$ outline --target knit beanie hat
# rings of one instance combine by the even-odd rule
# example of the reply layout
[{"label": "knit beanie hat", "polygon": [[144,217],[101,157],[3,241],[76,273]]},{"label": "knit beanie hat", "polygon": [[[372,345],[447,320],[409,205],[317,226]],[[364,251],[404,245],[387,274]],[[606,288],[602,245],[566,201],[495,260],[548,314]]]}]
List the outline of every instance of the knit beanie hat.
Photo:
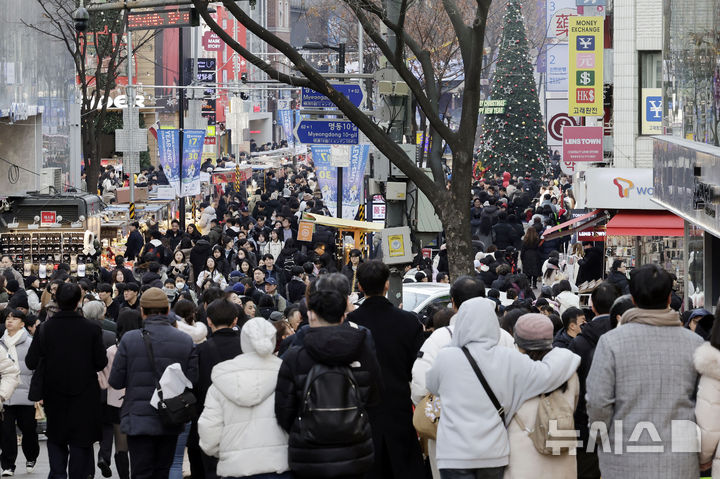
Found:
[{"label": "knit beanie hat", "polygon": [[554,333],[552,321],[545,315],[537,313],[529,313],[521,316],[516,323],[514,329],[514,336],[517,346],[527,351],[540,350],[547,350],[552,348],[553,334]]},{"label": "knit beanie hat", "polygon": [[275,351],[276,341],[276,328],[267,320],[261,317],[255,317],[246,322],[241,329],[241,349],[244,354],[253,352],[261,356],[269,356]]},{"label": "knit beanie hat", "polygon": [[9,292],[13,293],[17,292],[20,287],[18,281],[14,279],[12,279],[6,282],[6,288]]},{"label": "knit beanie hat", "polygon": [[167,295],[159,288],[155,287],[151,287],[145,291],[142,295],[140,299],[140,304],[141,308],[165,309],[169,308],[169,303]]}]

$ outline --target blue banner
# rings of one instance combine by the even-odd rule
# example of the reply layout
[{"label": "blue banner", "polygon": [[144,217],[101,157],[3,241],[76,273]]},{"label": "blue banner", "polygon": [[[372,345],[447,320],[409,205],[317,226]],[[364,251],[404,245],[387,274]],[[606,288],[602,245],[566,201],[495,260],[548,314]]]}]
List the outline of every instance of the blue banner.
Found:
[{"label": "blue banner", "polygon": [[159,165],[163,170],[170,184],[176,191],[176,195],[179,195],[179,180],[180,176],[179,167],[179,135],[177,129],[158,129]]},{"label": "blue banner", "polygon": [[357,213],[359,206],[364,199],[364,174],[367,161],[369,154],[369,144],[350,146],[350,166],[343,169],[343,218],[354,219]]},{"label": "blue banner", "polygon": [[293,124],[293,116],[294,118],[293,110],[277,110],[278,122],[282,128],[284,134],[289,146],[295,145],[294,129]]},{"label": "blue banner", "polygon": [[[343,219],[354,219],[360,204],[364,199],[364,174],[369,152],[369,145],[352,145],[350,149],[350,166],[343,168]],[[311,153],[319,186],[325,205],[330,211],[333,216],[337,216],[337,168],[331,165],[331,146],[311,146]]]},{"label": "blue banner", "polygon": [[183,160],[182,187],[181,196],[190,196],[200,194],[200,180],[201,156],[203,149],[206,130],[184,130],[183,139]]},{"label": "blue banner", "polygon": [[329,209],[332,215],[336,217],[337,207],[337,168],[331,165],[331,147],[328,145],[319,146],[311,145],[311,154],[315,169],[315,173],[325,206]]}]

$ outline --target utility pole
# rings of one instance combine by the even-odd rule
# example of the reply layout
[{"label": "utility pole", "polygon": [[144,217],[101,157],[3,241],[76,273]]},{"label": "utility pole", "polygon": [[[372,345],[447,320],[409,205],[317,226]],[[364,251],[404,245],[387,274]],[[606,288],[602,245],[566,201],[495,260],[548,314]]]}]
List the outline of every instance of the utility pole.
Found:
[{"label": "utility pole", "polygon": [[[403,269],[398,265],[392,265],[390,268],[389,288],[387,297],[395,306],[399,306],[403,302],[402,293]],[[406,203],[403,201],[386,201],[386,215],[385,224],[386,228],[404,226],[405,222]],[[394,23],[398,23],[400,16],[400,0],[383,0],[389,20]],[[397,128],[392,123],[399,121],[392,118],[389,127],[390,135],[393,141],[399,144],[403,142],[403,127]],[[406,108],[405,98],[396,96],[390,96],[388,100],[394,111],[398,108]],[[388,46],[392,52],[396,52],[397,38],[394,32],[387,28],[387,42]],[[406,113],[392,115],[403,119],[401,122],[406,118]],[[399,80],[399,74],[393,72],[394,77]]]},{"label": "utility pole", "polygon": [[[126,22],[127,27],[126,36],[127,67],[128,73],[128,84],[127,88],[128,104],[128,114],[129,118],[133,118],[135,110],[135,93],[133,85],[133,73],[132,64],[133,60],[132,49],[132,34],[128,23]],[[129,215],[131,220],[135,220],[135,203],[134,184],[135,180],[134,173],[134,168],[132,168],[130,172],[129,179],[130,197],[129,202]],[[135,152],[128,153],[133,156],[133,162],[135,160],[134,156],[139,155]]]},{"label": "utility pole", "polygon": [[[337,167],[337,193],[336,197],[337,203],[336,207],[337,209],[337,218],[342,219],[343,217],[343,167]],[[336,72],[341,74],[345,74],[345,65],[346,43],[340,43],[337,48],[338,55],[339,57]]]},{"label": "utility pole", "polygon": [[[186,201],[183,189],[183,173],[184,141],[184,118],[185,88],[179,88],[179,102],[178,106],[179,120],[178,126],[179,144],[179,180],[180,185],[179,206],[178,205],[179,213],[180,228],[185,232],[186,214]],[[179,87],[184,87],[184,69],[183,44],[183,27],[178,29],[178,81]]]}]

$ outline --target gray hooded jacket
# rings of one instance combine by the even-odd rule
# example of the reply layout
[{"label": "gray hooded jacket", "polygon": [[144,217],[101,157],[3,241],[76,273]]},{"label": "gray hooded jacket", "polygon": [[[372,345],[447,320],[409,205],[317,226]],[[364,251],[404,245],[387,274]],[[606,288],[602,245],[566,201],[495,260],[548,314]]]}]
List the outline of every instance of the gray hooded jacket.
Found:
[{"label": "gray hooded jacket", "polygon": [[[500,329],[495,310],[495,303],[487,298],[474,298],[463,303],[457,314],[453,337],[450,345],[440,351],[433,366],[427,374],[427,389],[441,398],[442,414],[438,429],[436,455],[439,469],[468,469],[507,466],[510,450],[506,427],[515,413],[526,400],[559,387],[574,374],[581,360],[578,356],[565,349],[554,349],[546,355],[542,361],[535,361],[516,350],[500,346]],[[489,385],[504,408],[506,416],[504,425],[461,349],[465,345],[482,371]]]}]

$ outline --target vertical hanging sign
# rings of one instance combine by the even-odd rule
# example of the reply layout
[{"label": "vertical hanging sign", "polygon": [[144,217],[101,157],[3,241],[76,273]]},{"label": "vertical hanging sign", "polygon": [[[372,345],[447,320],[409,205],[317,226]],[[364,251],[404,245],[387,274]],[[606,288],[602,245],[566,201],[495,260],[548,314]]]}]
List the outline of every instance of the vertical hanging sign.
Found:
[{"label": "vertical hanging sign", "polygon": [[201,154],[203,149],[205,134],[205,130],[184,130],[183,137],[183,163],[181,195],[182,197],[200,194],[200,178]]},{"label": "vertical hanging sign", "polygon": [[603,102],[603,79],[604,17],[573,16],[569,18],[569,116],[600,116],[604,115]]}]

